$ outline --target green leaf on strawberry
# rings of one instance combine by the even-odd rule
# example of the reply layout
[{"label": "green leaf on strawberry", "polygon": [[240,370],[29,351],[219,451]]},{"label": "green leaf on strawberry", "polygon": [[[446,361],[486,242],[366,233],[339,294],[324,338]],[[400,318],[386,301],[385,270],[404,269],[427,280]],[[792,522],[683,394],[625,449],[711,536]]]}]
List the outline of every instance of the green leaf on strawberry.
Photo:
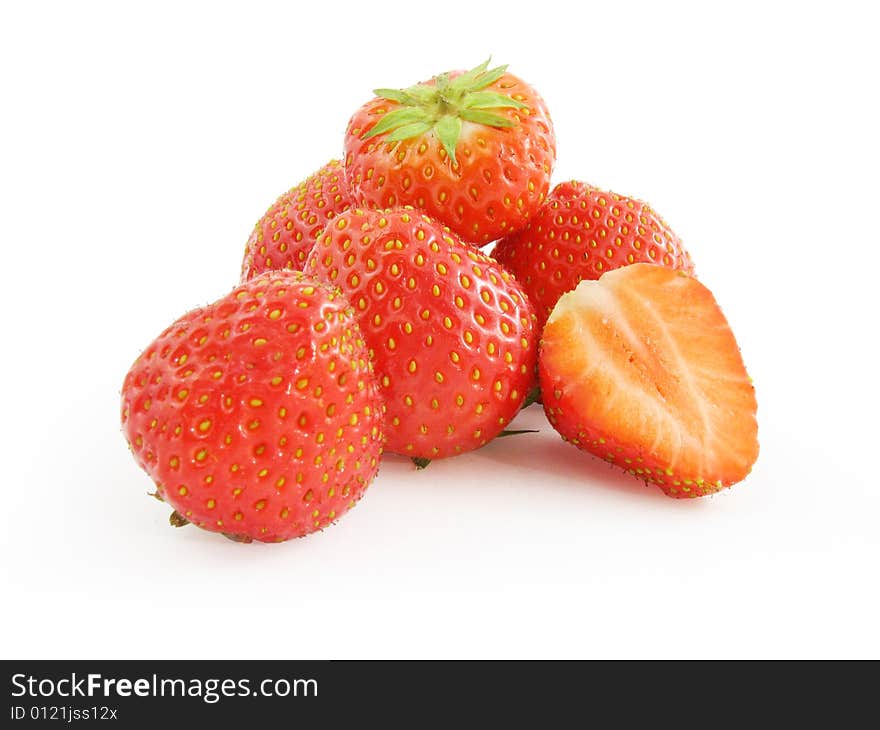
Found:
[{"label": "green leaf on strawberry", "polygon": [[411,139],[431,130],[437,136],[452,161],[456,163],[456,149],[462,130],[462,120],[497,128],[514,127],[514,122],[500,115],[481,111],[487,109],[521,109],[527,107],[524,103],[503,94],[481,91],[502,77],[507,69],[506,65],[488,70],[488,60],[473,69],[453,78],[449,73],[440,74],[428,83],[397,90],[384,88],[373,90],[377,96],[400,104],[401,108],[388,113],[363,137],[368,139],[390,131],[386,141],[390,143]]}]

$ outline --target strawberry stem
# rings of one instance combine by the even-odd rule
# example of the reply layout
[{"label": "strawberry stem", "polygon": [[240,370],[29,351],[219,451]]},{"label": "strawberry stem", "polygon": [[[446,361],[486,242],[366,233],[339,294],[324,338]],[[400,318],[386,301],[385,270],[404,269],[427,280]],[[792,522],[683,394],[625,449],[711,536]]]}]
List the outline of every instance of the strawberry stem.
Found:
[{"label": "strawberry stem", "polygon": [[525,399],[521,407],[521,410],[526,408],[539,400],[541,396],[540,386],[535,386],[529,393]]},{"label": "strawberry stem", "polygon": [[169,517],[169,524],[173,527],[177,528],[182,527],[190,523],[188,519],[175,510],[171,514]]},{"label": "strawberry stem", "polygon": [[540,431],[536,429],[520,429],[518,430],[504,430],[499,433],[496,438],[523,434],[530,433],[539,433]]},{"label": "strawberry stem", "polygon": [[[505,429],[498,434],[495,438],[518,435],[529,433],[539,433],[540,431],[536,429]],[[421,470],[426,468],[431,463],[431,459],[423,457],[411,457],[411,461],[415,464],[417,470]]]}]

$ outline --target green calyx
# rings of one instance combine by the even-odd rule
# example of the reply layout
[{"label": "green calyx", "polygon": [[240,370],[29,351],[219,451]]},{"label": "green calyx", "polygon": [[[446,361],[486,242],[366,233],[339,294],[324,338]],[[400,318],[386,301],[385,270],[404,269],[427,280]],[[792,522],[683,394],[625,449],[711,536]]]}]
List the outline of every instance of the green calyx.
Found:
[{"label": "green calyx", "polygon": [[487,61],[453,79],[448,72],[435,77],[432,83],[420,84],[403,89],[377,89],[373,92],[378,96],[398,103],[401,107],[388,113],[365,135],[364,140],[388,132],[385,142],[394,143],[415,137],[431,131],[437,136],[453,163],[456,161],[456,148],[462,129],[462,120],[495,128],[512,128],[515,123],[506,117],[491,110],[525,108],[526,105],[508,96],[484,90],[503,76],[507,68],[506,64],[489,70]]}]

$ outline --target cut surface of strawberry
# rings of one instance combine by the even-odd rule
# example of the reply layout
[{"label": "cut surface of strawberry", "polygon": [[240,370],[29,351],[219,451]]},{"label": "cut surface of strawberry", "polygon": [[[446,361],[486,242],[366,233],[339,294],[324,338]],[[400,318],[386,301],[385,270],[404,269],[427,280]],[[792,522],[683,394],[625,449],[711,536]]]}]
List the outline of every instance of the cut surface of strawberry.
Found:
[{"label": "cut surface of strawberry", "polygon": [[652,264],[637,264],[609,272],[596,281],[585,281],[560,299],[544,329],[539,367],[544,406],[549,420],[565,439],[655,485],[672,497],[695,497],[710,494],[744,479],[758,456],[755,392],[731,329],[710,291],[695,279],[683,273]]}]

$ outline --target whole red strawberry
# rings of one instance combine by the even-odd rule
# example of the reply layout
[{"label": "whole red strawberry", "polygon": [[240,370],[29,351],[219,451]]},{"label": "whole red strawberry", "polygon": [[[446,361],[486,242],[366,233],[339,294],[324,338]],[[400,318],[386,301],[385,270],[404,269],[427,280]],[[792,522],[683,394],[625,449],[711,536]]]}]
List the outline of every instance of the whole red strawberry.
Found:
[{"label": "whole red strawberry", "polygon": [[541,328],[562,294],[575,288],[581,280],[597,280],[604,272],[635,263],[654,263],[689,273],[693,273],[693,264],[681,241],[662,219],[644,202],[602,190],[581,182],[571,181],[557,185],[526,228],[499,241],[492,255],[513,273],[532,301]]},{"label": "whole red strawberry", "polygon": [[279,197],[256,224],[248,240],[242,264],[241,281],[247,281],[268,270],[284,269],[301,270],[317,236],[336,215],[350,207],[351,201],[344,178],[344,171],[340,160],[331,160],[328,164]]},{"label": "whole red strawberry", "polygon": [[409,204],[436,218],[466,241],[483,245],[523,227],[545,199],[556,154],[553,126],[543,100],[531,86],[506,71],[506,65],[488,70],[488,61],[467,72],[443,73],[429,82],[399,90],[377,89],[377,97],[363,105],[350,119],[345,140],[345,168],[352,193],[359,204],[379,209]]},{"label": "whole red strawberry", "polygon": [[387,451],[428,459],[450,456],[480,447],[496,436],[516,414],[535,379],[536,333],[531,306],[511,276],[498,263],[464,243],[434,220],[409,208],[384,211],[352,210],[337,217],[319,239],[308,260],[306,271],[341,288],[351,302],[373,356],[387,410]]},{"label": "whole red strawberry", "polygon": [[242,540],[280,541],[306,534],[329,525],[356,503],[376,473],[382,442],[383,407],[365,345],[349,304],[335,291],[296,272],[269,272],[243,285],[211,305],[187,313],[163,332],[138,358],[126,376],[122,391],[122,429],[137,462],[155,481],[159,497],[175,508],[175,524],[186,522]]}]

